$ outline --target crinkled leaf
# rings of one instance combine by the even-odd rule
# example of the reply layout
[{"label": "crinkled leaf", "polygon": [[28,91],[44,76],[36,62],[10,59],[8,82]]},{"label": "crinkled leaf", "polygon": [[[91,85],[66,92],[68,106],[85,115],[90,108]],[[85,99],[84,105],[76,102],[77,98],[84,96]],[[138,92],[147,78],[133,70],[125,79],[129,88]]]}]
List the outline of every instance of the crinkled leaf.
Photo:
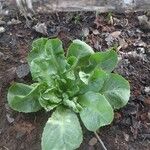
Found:
[{"label": "crinkled leaf", "polygon": [[63,104],[71,109],[75,112],[79,112],[78,108],[77,107],[75,102],[71,100],[67,99],[63,101]]},{"label": "crinkled leaf", "polygon": [[36,86],[35,83],[32,87],[32,85],[27,85],[20,83],[16,83],[14,84],[9,88],[7,97],[8,101],[10,107],[15,110],[21,112],[29,113],[30,112],[35,112],[41,109],[42,108],[39,103],[38,99],[39,99],[40,94],[38,90],[38,85],[39,87],[38,83]]},{"label": "crinkled leaf", "polygon": [[79,90],[80,90],[78,85],[77,80],[67,79],[66,78],[66,82],[65,86],[62,87],[64,92],[68,94],[70,96],[68,97],[72,97],[77,94],[78,94]]},{"label": "crinkled leaf", "polygon": [[79,74],[80,80],[84,82],[86,84],[88,84],[88,81],[90,74],[87,74],[82,71],[80,71]]},{"label": "crinkled leaf", "polygon": [[117,74],[110,74],[110,77],[109,78],[105,83],[103,87],[100,92],[100,93],[104,95],[109,102],[113,108],[118,109],[126,105],[129,99],[130,95],[130,87],[128,81],[126,80],[121,76]]},{"label": "crinkled leaf", "polygon": [[73,111],[70,110],[65,108],[60,107],[51,115],[53,116],[49,118],[44,129],[42,137],[42,149],[45,150],[72,150],[77,149],[80,145],[82,141],[83,137],[82,136],[82,131],[80,125],[80,124],[76,115]]},{"label": "crinkled leaf", "polygon": [[35,60],[31,62],[30,71],[31,69],[32,76],[34,80],[37,80],[41,82],[47,82],[50,86],[53,82],[52,77],[52,75],[57,73],[57,69],[55,65],[54,65],[52,60],[50,59],[43,58],[37,59],[39,58],[35,59],[33,59]]},{"label": "crinkled leaf", "polygon": [[74,71],[72,70],[68,71],[65,73],[65,77],[68,79],[73,80],[77,79],[75,77]]},{"label": "crinkled leaf", "polygon": [[55,88],[50,88],[52,89],[48,89],[42,94],[41,95],[39,101],[42,107],[45,107],[43,108],[47,111],[49,111],[53,109],[59,105],[59,103],[63,100],[59,97],[58,96]]},{"label": "crinkled leaf", "polygon": [[78,100],[80,104],[84,107],[80,113],[81,120],[82,120],[86,128],[91,131],[95,131],[94,132],[101,127],[110,124],[112,122],[114,115],[113,110],[111,106],[104,96],[98,93],[91,92],[87,92],[87,93],[81,96],[80,96]]},{"label": "crinkled leaf", "polygon": [[63,95],[63,104],[71,109],[75,112],[78,113],[80,110],[81,112],[82,107],[77,101],[78,98],[76,97],[69,99],[68,95],[65,93]]},{"label": "crinkled leaf", "polygon": [[39,101],[40,105],[47,111],[50,111],[57,107],[59,104],[57,103],[53,103],[49,101],[44,99],[41,97],[40,96]]},{"label": "crinkled leaf", "polygon": [[99,52],[92,54],[89,60],[92,67],[94,68],[96,67],[104,70],[105,71],[112,72],[115,67],[117,64],[118,59],[117,57],[117,53],[113,50],[108,50],[110,51],[103,52]]},{"label": "crinkled leaf", "polygon": [[48,40],[48,38],[40,38],[38,39],[33,41],[32,45],[32,49],[29,54],[28,57],[28,62],[31,67],[31,63],[34,59],[41,58],[41,59],[46,57],[45,47],[46,43]]},{"label": "crinkled leaf", "polygon": [[47,89],[41,96],[42,98],[53,103],[57,103],[61,102],[61,100],[57,95],[57,93],[55,89]]},{"label": "crinkled leaf", "polygon": [[[51,40],[43,39],[43,38],[39,40],[40,41],[38,44],[38,39],[33,45],[33,47],[28,57],[28,61],[30,66],[31,73],[34,80],[50,82],[51,84],[51,77],[52,75],[65,72],[67,66],[67,62],[65,58],[63,49],[62,44],[62,42],[58,39],[49,39]],[[44,44],[39,47],[38,48],[39,43],[42,44]]]},{"label": "crinkled leaf", "polygon": [[46,47],[46,51],[49,58],[50,56],[50,60],[51,58],[54,64],[57,68],[58,69],[57,71],[62,73],[66,70],[67,64],[67,62],[64,55],[64,51],[62,46],[62,42],[58,39],[52,39],[48,40],[45,47]]}]

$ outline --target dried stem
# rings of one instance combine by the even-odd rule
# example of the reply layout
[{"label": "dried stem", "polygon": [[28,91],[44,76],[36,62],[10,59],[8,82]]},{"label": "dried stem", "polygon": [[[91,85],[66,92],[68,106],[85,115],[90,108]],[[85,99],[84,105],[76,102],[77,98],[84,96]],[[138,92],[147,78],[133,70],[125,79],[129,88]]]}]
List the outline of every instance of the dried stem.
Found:
[{"label": "dried stem", "polygon": [[102,140],[101,140],[99,136],[95,131],[94,133],[95,135],[102,146],[104,150],[108,150],[107,149],[104,144]]}]

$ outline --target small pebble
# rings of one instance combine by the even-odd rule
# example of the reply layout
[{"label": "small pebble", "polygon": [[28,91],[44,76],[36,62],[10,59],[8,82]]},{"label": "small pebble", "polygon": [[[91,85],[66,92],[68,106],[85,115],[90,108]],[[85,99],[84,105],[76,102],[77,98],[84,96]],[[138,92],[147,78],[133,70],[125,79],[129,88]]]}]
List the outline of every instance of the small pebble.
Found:
[{"label": "small pebble", "polygon": [[18,68],[17,66],[16,73],[19,78],[23,78],[28,75],[30,71],[29,66],[28,64],[24,64],[20,65]]},{"label": "small pebble", "polygon": [[96,29],[94,30],[93,31],[94,36],[95,35],[99,35],[101,33]]},{"label": "small pebble", "polygon": [[47,28],[46,24],[44,23],[36,23],[38,24],[33,27],[33,28],[35,31],[44,35],[48,35]]},{"label": "small pebble", "polygon": [[94,146],[97,142],[97,138],[93,137],[89,142],[90,147],[91,146]]},{"label": "small pebble", "polygon": [[1,20],[0,21],[0,25],[2,25],[6,24],[6,22]]},{"label": "small pebble", "polygon": [[90,31],[89,32],[89,28],[86,27],[82,29],[83,33],[83,36],[86,37],[88,36]]},{"label": "small pebble", "polygon": [[121,31],[114,31],[116,32],[112,32],[111,34],[114,38],[118,38],[121,34]]},{"label": "small pebble", "polygon": [[145,87],[144,91],[147,93],[149,93],[150,91],[150,87]]},{"label": "small pebble", "polygon": [[148,118],[150,121],[150,112],[148,112]]},{"label": "small pebble", "polygon": [[2,133],[2,129],[0,129],[0,135]]},{"label": "small pebble", "polygon": [[0,27],[0,33],[4,33],[6,30],[4,27]]},{"label": "small pebble", "polygon": [[14,118],[11,117],[10,114],[6,114],[7,121],[10,123],[14,122]]},{"label": "small pebble", "polygon": [[4,58],[4,55],[1,51],[0,54],[0,59]]},{"label": "small pebble", "polygon": [[128,142],[129,140],[129,135],[125,133],[123,133],[125,140],[126,141]]},{"label": "small pebble", "polygon": [[140,54],[140,53],[143,54],[145,53],[145,49],[142,47],[138,47],[137,49],[137,53]]},{"label": "small pebble", "polygon": [[12,20],[7,22],[7,25],[16,25],[21,23],[21,21],[19,20],[17,20],[13,18]]}]

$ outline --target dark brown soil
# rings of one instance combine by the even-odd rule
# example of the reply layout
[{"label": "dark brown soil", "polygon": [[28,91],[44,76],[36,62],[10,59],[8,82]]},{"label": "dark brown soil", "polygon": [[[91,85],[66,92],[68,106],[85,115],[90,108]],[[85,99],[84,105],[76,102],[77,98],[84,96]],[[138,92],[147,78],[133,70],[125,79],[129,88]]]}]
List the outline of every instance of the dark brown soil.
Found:
[{"label": "dark brown soil", "polygon": [[[111,19],[108,19],[108,14],[101,14],[96,17],[95,13],[70,13],[36,14],[30,22],[30,27],[27,27],[25,19],[17,11],[10,8],[11,12],[9,15],[3,15],[2,20],[6,22],[2,26],[7,30],[3,33],[0,33],[0,94],[0,150],[41,150],[40,139],[45,122],[50,114],[47,114],[43,111],[37,113],[27,114],[15,112],[8,107],[6,97],[8,88],[12,82],[30,82],[31,80],[30,75],[23,78],[18,78],[15,72],[16,68],[22,64],[26,64],[26,57],[30,49],[32,41],[36,38],[44,36],[51,38],[52,37],[59,37],[64,43],[64,48],[66,49],[70,41],[77,38],[85,40],[88,43],[97,51],[101,51],[112,46],[118,47],[118,53],[122,59],[115,71],[123,75],[131,83],[131,96],[128,105],[123,109],[116,112],[114,121],[111,125],[99,130],[99,135],[109,150],[150,150],[150,91],[147,91],[150,87],[150,32],[147,30],[142,30],[137,20],[137,16],[145,13],[139,12],[141,13],[120,14],[111,14],[114,21],[111,25]],[[90,146],[89,141],[96,136],[92,133],[84,130],[84,140],[79,150],[102,150],[101,145],[97,142],[94,146]],[[43,22],[46,24],[48,31],[48,35],[42,35],[41,33],[37,33],[32,27],[39,22]],[[21,21],[21,23],[17,24],[8,25],[8,21],[14,18]],[[114,38],[113,40],[109,35],[113,33]],[[122,31],[118,36],[118,33],[114,33],[116,31]]]}]

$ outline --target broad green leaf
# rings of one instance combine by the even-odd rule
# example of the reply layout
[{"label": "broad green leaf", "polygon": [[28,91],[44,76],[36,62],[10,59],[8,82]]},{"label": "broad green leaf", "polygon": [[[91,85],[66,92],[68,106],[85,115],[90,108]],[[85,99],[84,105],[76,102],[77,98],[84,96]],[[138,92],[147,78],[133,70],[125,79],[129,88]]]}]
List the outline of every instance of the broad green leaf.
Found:
[{"label": "broad green leaf", "polygon": [[44,129],[42,137],[42,149],[45,150],[73,150],[78,148],[83,140],[81,127],[77,117],[75,113],[74,112],[70,110],[65,108],[60,107],[56,109],[56,110],[48,120]]},{"label": "broad green leaf", "polygon": [[83,108],[81,112],[80,113],[81,120],[82,120],[84,124],[87,129],[94,132],[100,128],[101,127],[110,124],[112,122],[114,115],[113,110],[111,106],[104,96],[98,93],[90,92],[88,92],[86,93],[80,97],[79,97],[78,101],[81,105]]},{"label": "broad green leaf", "polygon": [[80,93],[83,94],[89,91],[98,92],[100,91],[103,86],[104,83],[109,76],[109,74],[108,74],[104,71],[103,70],[95,69],[96,70],[92,71],[88,79],[87,80],[87,84],[82,84],[81,87]]},{"label": "broad green leaf", "polygon": [[88,87],[86,87],[90,90],[88,91],[92,91],[96,92],[100,91],[101,87],[102,88],[105,81],[109,76],[105,71],[97,69],[95,69],[91,74],[89,78],[88,85]]},{"label": "broad green leaf", "polygon": [[117,53],[115,51],[111,50],[104,52],[98,52],[94,54],[93,53],[89,59],[91,66],[95,67],[94,68],[96,67],[105,70],[103,71],[112,72],[115,67],[117,64],[118,59],[117,57]]},{"label": "broad green leaf", "polygon": [[110,74],[110,77],[109,78],[105,83],[103,87],[100,92],[100,93],[104,95],[114,109],[118,109],[126,105],[129,99],[130,95],[130,87],[128,81],[126,80],[121,76],[117,74]]},{"label": "broad green leaf", "polygon": [[[88,62],[89,60],[87,59],[91,56],[90,55],[94,53],[93,49],[88,45],[84,42],[79,40],[74,40],[72,44],[69,46],[68,50],[67,57],[72,57],[72,61],[73,61],[73,56],[77,58],[76,62],[75,62],[74,63],[74,67],[85,67],[85,66]],[[74,60],[75,61],[75,58]]]},{"label": "broad green leaf", "polygon": [[10,107],[15,110],[21,112],[29,113],[30,112],[35,112],[41,109],[42,108],[39,103],[38,99],[39,99],[40,94],[38,90],[38,85],[39,87],[38,83],[35,87],[35,83],[32,87],[32,85],[27,85],[20,83],[16,83],[14,84],[9,88],[7,97],[8,101]]},{"label": "broad green leaf", "polygon": [[93,49],[88,45],[84,42],[79,40],[74,40],[72,44],[69,46],[68,50],[67,57],[74,56],[78,59],[85,58],[83,57],[89,56],[94,53]]}]

